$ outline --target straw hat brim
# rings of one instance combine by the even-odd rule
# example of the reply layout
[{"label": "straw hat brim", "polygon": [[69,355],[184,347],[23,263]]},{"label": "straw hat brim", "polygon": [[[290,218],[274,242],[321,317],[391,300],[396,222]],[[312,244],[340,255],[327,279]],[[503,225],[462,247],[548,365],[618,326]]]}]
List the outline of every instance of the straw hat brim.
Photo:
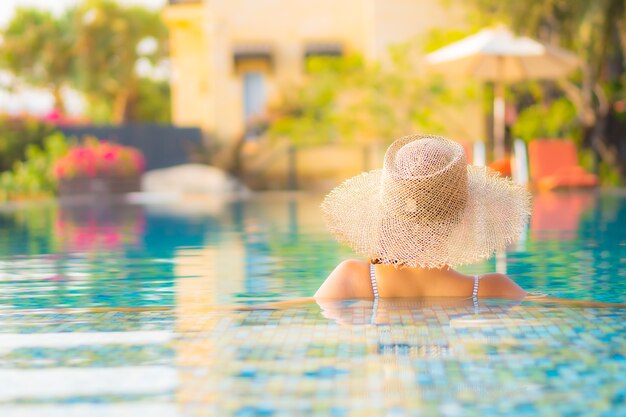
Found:
[{"label": "straw hat brim", "polygon": [[434,268],[474,263],[487,258],[516,240],[522,233],[530,213],[530,196],[525,187],[518,185],[487,168],[467,165],[468,199],[457,221],[452,227],[442,228],[405,217],[400,217],[387,213],[380,197],[382,170],[375,170],[363,173],[347,180],[329,193],[324,200],[321,207],[328,227],[339,241],[349,245],[360,255],[386,263],[399,264],[412,267]]}]

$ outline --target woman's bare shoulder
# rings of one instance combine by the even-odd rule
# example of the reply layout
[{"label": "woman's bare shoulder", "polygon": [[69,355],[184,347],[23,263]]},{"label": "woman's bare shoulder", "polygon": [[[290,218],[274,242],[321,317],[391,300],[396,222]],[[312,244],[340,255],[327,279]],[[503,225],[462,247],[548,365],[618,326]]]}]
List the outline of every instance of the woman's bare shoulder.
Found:
[{"label": "woman's bare shoulder", "polygon": [[488,274],[481,275],[479,285],[479,291],[478,293],[479,297],[490,298],[500,298],[516,300],[524,298],[527,294],[523,289],[510,278],[507,275],[499,273],[490,273]]},{"label": "woman's bare shoulder", "polygon": [[358,298],[362,290],[362,286],[363,277],[367,277],[369,264],[361,260],[349,259],[340,262],[317,291],[313,298],[332,298],[337,299],[354,298]]}]

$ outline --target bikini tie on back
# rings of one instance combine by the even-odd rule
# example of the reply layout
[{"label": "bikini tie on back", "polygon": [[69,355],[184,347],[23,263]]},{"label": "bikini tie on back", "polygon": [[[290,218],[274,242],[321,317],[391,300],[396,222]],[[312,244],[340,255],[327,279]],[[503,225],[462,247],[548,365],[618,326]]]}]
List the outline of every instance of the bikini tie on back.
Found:
[{"label": "bikini tie on back", "polygon": [[370,264],[370,277],[374,298],[372,309],[372,314],[370,320],[371,324],[376,324],[376,319],[378,307],[379,297],[377,283],[373,264]]},{"label": "bikini tie on back", "polygon": [[374,268],[374,264],[370,264],[370,275],[371,283],[375,300],[379,298],[377,283]]},{"label": "bikini tie on back", "polygon": [[474,275],[474,283],[472,293],[472,297],[473,305],[475,313],[478,313],[479,309],[478,296],[477,298],[478,293],[479,281],[479,275]]},{"label": "bikini tie on back", "polygon": [[[375,301],[377,301],[379,297],[378,289],[377,284],[374,267],[374,264],[370,264],[370,278]],[[479,275],[474,275],[474,281],[472,293],[472,299],[475,307],[478,307],[478,301],[479,279]]]}]

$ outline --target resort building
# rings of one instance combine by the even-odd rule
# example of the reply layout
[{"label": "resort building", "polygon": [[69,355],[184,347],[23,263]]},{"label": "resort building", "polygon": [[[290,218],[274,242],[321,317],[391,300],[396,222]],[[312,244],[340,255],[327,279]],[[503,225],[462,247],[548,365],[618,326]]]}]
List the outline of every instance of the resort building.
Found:
[{"label": "resort building", "polygon": [[[466,19],[460,1],[412,0],[170,0],[163,15],[170,31],[171,47],[173,120],[176,124],[200,126],[207,136],[223,144],[232,143],[243,136],[250,122],[263,115],[269,103],[280,98],[280,91],[295,84],[305,76],[306,60],[315,55],[337,55],[359,53],[369,60],[386,61],[389,46],[425,36],[435,28],[460,28],[465,26]],[[483,119],[463,117],[464,136],[480,137],[483,131]]]}]

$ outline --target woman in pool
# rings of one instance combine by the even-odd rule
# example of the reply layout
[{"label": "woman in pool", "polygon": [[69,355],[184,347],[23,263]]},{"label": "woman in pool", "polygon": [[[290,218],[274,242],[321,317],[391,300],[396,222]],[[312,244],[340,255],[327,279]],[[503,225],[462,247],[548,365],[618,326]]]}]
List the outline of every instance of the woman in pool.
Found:
[{"label": "woman in pool", "polygon": [[483,167],[467,165],[463,148],[460,144],[442,137],[430,135],[411,135],[395,140],[386,151],[383,169],[363,173],[346,181],[328,194],[321,205],[328,227],[338,240],[347,244],[369,261],[347,260],[340,263],[312,297],[284,301],[238,309],[285,308],[313,302],[330,311],[336,307],[335,299],[373,299],[376,304],[380,298],[458,297],[460,303],[472,302],[477,307],[479,298],[492,298],[544,302],[586,307],[625,307],[621,304],[549,297],[542,294],[529,294],[506,275],[494,273],[473,276],[462,274],[452,268],[458,265],[473,263],[486,259],[516,240],[522,233],[530,213],[530,195],[525,188]]},{"label": "woman in pool", "polygon": [[321,205],[328,227],[338,240],[349,245],[369,261],[347,260],[339,264],[314,295],[314,299],[327,299],[396,297],[483,297],[521,300],[528,294],[506,275],[495,273],[473,276],[463,274],[452,269],[458,265],[479,262],[516,240],[522,233],[530,212],[530,197],[525,188],[483,167],[468,165],[461,145],[443,137],[428,135],[411,135],[395,140],[387,150],[382,170],[370,171],[349,179],[329,193]]}]

